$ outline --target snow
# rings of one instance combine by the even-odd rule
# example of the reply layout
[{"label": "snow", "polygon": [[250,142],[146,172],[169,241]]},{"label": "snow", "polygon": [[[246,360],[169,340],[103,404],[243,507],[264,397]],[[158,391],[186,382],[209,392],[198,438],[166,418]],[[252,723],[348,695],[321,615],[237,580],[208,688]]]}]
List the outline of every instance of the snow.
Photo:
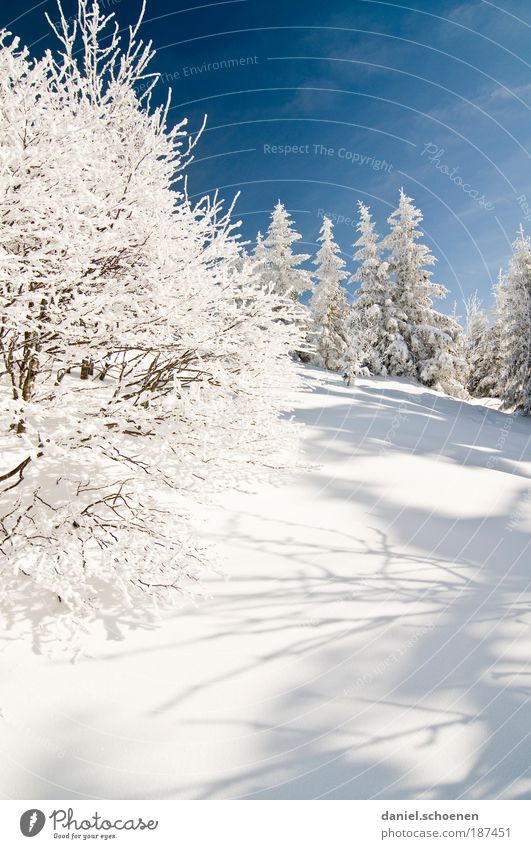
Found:
[{"label": "snow", "polygon": [[141,626],[131,617],[109,619],[91,633],[85,658],[50,656],[6,628],[3,648],[0,741],[3,754],[1,794],[17,798],[528,798],[531,791],[529,708],[531,626],[528,546],[531,523],[529,420],[448,397],[404,379],[363,378],[347,389],[338,375],[306,367],[307,388],[296,396],[296,419],[306,424],[303,441],[305,469],[280,488],[260,484],[256,493],[226,492],[195,521],[202,541],[215,543],[224,559],[225,577],[213,574],[205,583],[210,596],[193,604],[187,601],[158,627]]}]

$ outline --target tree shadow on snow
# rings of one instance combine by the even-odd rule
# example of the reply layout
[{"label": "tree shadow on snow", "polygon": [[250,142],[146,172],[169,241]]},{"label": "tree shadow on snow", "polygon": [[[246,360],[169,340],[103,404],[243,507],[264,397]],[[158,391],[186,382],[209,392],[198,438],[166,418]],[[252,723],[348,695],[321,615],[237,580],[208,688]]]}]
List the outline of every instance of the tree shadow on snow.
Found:
[{"label": "tree shadow on snow", "polygon": [[[529,538],[515,520],[529,486],[522,460],[529,460],[529,422],[428,392],[403,392],[383,380],[360,381],[350,395],[333,377],[329,384],[334,400],[330,407],[300,408],[296,418],[311,424],[309,456],[336,462],[350,456],[429,456],[440,461],[515,476],[510,498],[500,499],[487,517],[474,507],[460,512],[457,505],[434,510],[419,503],[407,504],[374,482],[332,477],[325,469],[304,475],[305,484],[345,510],[349,503],[365,513],[367,526],[337,530],[286,516],[252,515],[255,501],[248,499],[249,514],[226,511],[227,519],[218,535],[242,551],[254,567],[213,588],[213,596],[203,608],[179,611],[171,638],[108,651],[105,663],[119,665],[126,656],[131,669],[146,670],[155,652],[167,678],[162,692],[144,688],[137,703],[127,705],[127,717],[94,701],[92,722],[77,714],[64,732],[68,754],[53,773],[53,757],[30,760],[24,768],[44,778],[27,783],[27,798],[56,798],[39,794],[54,773],[58,797],[121,798],[325,798],[434,799],[531,798],[531,737],[529,713],[531,699]],[[218,746],[224,755],[209,769],[209,753]],[[202,615],[208,616],[208,627],[198,628]]]}]

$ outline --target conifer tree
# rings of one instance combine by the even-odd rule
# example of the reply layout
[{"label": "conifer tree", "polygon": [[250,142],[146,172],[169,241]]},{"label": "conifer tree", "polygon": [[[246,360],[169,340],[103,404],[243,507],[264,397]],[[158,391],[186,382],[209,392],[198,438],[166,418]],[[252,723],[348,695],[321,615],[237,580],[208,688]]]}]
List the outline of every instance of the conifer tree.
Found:
[{"label": "conifer tree", "polygon": [[360,263],[351,280],[360,284],[355,296],[354,307],[359,316],[354,323],[358,334],[364,329],[365,336],[372,341],[363,356],[372,374],[386,374],[387,351],[395,324],[391,321],[393,316],[393,303],[390,297],[388,263],[382,259],[382,246],[377,235],[369,208],[359,200],[359,221],[357,225],[359,237],[353,246],[359,249],[355,252],[353,259]]},{"label": "conifer tree", "polygon": [[255,247],[252,253],[252,258],[254,270],[257,277],[264,286],[267,286],[268,282],[268,277],[267,250],[264,246],[263,234],[258,230]]},{"label": "conifer tree", "polygon": [[482,306],[477,294],[476,292],[468,300],[466,304],[466,326],[465,345],[467,368],[467,382],[466,386],[469,393],[475,397],[478,393],[478,388],[488,376],[490,371],[488,337],[488,326],[486,313]]},{"label": "conifer tree", "polygon": [[349,310],[345,291],[341,284],[349,276],[345,269],[345,262],[340,255],[340,250],[333,237],[333,226],[331,220],[325,215],[318,239],[321,245],[314,261],[317,268],[315,275],[317,279],[310,303],[312,318],[311,340],[315,350],[314,360],[317,364],[334,371],[340,369],[347,342],[347,333],[346,322]]},{"label": "conifer tree", "polygon": [[346,343],[340,365],[340,370],[347,386],[350,386],[355,376],[361,374],[368,374],[372,372],[366,363],[371,361],[371,351],[375,351],[377,336],[377,319],[369,313],[364,316],[352,305],[345,323],[346,331]]},{"label": "conifer tree", "polygon": [[282,203],[278,201],[271,216],[271,221],[265,238],[258,247],[258,257],[261,267],[261,277],[263,281],[270,284],[276,294],[283,296],[287,295],[296,300],[300,294],[311,288],[311,273],[298,267],[310,258],[308,254],[294,254],[292,246],[302,237],[294,228],[289,214]]},{"label": "conifer tree", "polygon": [[503,373],[505,357],[505,329],[507,322],[507,281],[506,274],[500,269],[493,291],[494,303],[490,321],[485,328],[483,343],[481,347],[480,372],[473,388],[473,396],[478,397],[486,397],[501,398],[504,392]]},{"label": "conifer tree", "polygon": [[447,293],[446,288],[431,281],[431,272],[427,269],[437,261],[426,246],[419,242],[423,232],[419,229],[423,214],[413,205],[412,200],[401,189],[399,206],[388,219],[391,230],[384,242],[385,248],[389,250],[389,270],[391,277],[390,297],[393,303],[393,316],[387,321],[391,339],[386,354],[386,367],[390,374],[413,377],[427,385],[457,396],[464,394],[463,382],[466,376],[463,334],[459,324],[453,317],[437,312],[433,306],[433,298],[443,298]]},{"label": "conifer tree", "polygon": [[526,415],[531,415],[531,243],[521,227],[519,234],[513,245],[513,252],[506,281],[503,321],[501,325],[502,335],[502,356],[501,379],[503,391],[502,399],[504,408],[521,410]]}]

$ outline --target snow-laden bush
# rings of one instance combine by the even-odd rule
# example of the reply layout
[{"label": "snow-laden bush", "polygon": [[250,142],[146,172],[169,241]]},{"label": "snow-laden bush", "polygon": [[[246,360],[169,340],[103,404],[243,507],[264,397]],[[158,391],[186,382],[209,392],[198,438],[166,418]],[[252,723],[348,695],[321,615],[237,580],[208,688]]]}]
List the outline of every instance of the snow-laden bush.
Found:
[{"label": "snow-laden bush", "polygon": [[260,284],[239,246],[229,210],[224,213],[217,199],[192,206],[179,179],[194,148],[184,124],[168,127],[166,107],[151,106],[151,90],[157,79],[146,72],[153,50],[138,40],[138,27],[130,30],[127,44],[122,50],[116,23],[82,0],[74,27],[62,19],[60,52],[35,60],[6,32],[1,33],[0,54],[2,157],[0,167],[0,327],[2,438],[0,446],[0,517],[3,601],[14,605],[37,588],[43,597],[59,597],[58,611],[77,623],[104,603],[105,587],[131,605],[168,600],[195,578],[205,556],[188,534],[183,507],[194,493],[239,483],[281,464],[291,431],[280,415],[298,377],[287,352],[297,346],[297,322],[277,323],[278,310],[287,315],[298,306]]}]

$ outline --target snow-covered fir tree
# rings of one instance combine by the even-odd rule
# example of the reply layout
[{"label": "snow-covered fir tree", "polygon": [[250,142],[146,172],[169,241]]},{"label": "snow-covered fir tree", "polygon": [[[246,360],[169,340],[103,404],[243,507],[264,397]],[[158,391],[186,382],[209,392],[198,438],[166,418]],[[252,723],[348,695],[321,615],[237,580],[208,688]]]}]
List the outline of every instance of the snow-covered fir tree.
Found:
[{"label": "snow-covered fir tree", "polygon": [[252,253],[254,272],[265,288],[269,287],[270,281],[270,273],[268,269],[268,265],[267,250],[264,245],[264,241],[262,233],[258,231],[256,239],[255,247]]},{"label": "snow-covered fir tree", "polygon": [[471,395],[477,396],[479,392],[479,387],[483,385],[485,380],[489,378],[491,367],[490,359],[489,330],[486,313],[482,306],[477,294],[476,292],[468,300],[466,304],[466,325],[465,344],[467,368],[467,381],[466,388]]},{"label": "snow-covered fir tree", "polygon": [[390,232],[383,243],[389,254],[389,270],[391,277],[390,295],[393,302],[394,315],[387,322],[390,339],[386,354],[385,365],[389,374],[413,377],[425,384],[450,394],[460,396],[465,392],[463,385],[466,378],[466,364],[464,356],[464,341],[462,329],[454,318],[436,311],[433,306],[433,298],[444,298],[448,292],[444,287],[433,282],[428,267],[434,264],[436,260],[426,246],[419,242],[423,232],[418,228],[422,220],[422,213],[413,204],[412,200],[401,189],[399,206],[389,217]]},{"label": "snow-covered fir tree", "polygon": [[340,369],[347,343],[347,330],[346,325],[349,309],[345,291],[341,283],[349,276],[345,269],[345,262],[340,255],[340,250],[333,237],[333,226],[331,220],[325,215],[318,239],[320,247],[314,260],[317,281],[314,286],[310,303],[312,318],[311,340],[315,353],[313,358],[317,365],[336,371]]},{"label": "snow-covered fir tree", "polygon": [[346,384],[350,386],[356,376],[362,374],[367,375],[371,373],[370,367],[366,364],[371,362],[370,352],[375,349],[377,338],[377,325],[378,319],[369,311],[364,315],[357,310],[354,305],[351,305],[345,322],[346,334],[346,343],[338,369],[342,374]]},{"label": "snow-covered fir tree", "polygon": [[382,257],[382,245],[376,232],[375,227],[369,208],[359,200],[359,221],[357,225],[359,236],[353,247],[358,248],[354,255],[354,260],[360,263],[351,281],[360,284],[355,294],[354,308],[358,314],[355,324],[358,336],[362,330],[370,345],[362,357],[366,362],[372,374],[386,374],[387,349],[392,338],[392,332],[396,326],[393,320],[394,306],[390,297],[388,264]]},{"label": "snow-covered fir tree", "polygon": [[479,366],[478,379],[474,380],[471,392],[475,397],[486,397],[501,398],[504,390],[503,375],[505,356],[505,329],[508,321],[507,304],[507,282],[506,275],[501,269],[493,290],[494,306],[488,323],[485,329],[484,336],[479,352]]},{"label": "snow-covered fir tree", "polygon": [[40,600],[61,599],[57,612],[73,624],[103,605],[102,589],[107,588],[109,603],[135,605],[166,602],[193,582],[206,555],[189,534],[186,514],[191,497],[281,464],[291,431],[281,416],[286,396],[299,380],[288,354],[300,342],[295,322],[278,323],[279,309],[289,318],[294,302],[264,289],[241,252],[229,209],[224,211],[216,197],[192,207],[179,181],[192,146],[183,124],[168,126],[169,98],[162,107],[151,107],[150,92],[157,79],[146,70],[153,51],[138,40],[138,26],[131,29],[122,48],[117,24],[86,0],[80,0],[75,28],[61,15],[59,51],[35,61],[7,32],[0,35],[2,169],[0,173],[0,344],[0,405],[2,421],[0,484],[0,601],[13,604],[35,592]]},{"label": "snow-covered fir tree", "polygon": [[504,318],[500,325],[502,333],[502,354],[501,379],[503,391],[502,399],[504,408],[520,410],[527,415],[531,415],[531,242],[520,227],[519,234],[513,245],[513,251],[506,280],[504,295]]},{"label": "snow-covered fir tree", "polygon": [[311,273],[299,267],[310,257],[306,254],[297,254],[293,252],[293,245],[303,237],[295,230],[289,214],[282,203],[278,201],[271,216],[271,221],[265,238],[257,245],[258,257],[255,249],[255,256],[260,264],[260,275],[263,282],[271,284],[274,292],[283,296],[290,296],[296,301],[299,295],[312,287]]}]

